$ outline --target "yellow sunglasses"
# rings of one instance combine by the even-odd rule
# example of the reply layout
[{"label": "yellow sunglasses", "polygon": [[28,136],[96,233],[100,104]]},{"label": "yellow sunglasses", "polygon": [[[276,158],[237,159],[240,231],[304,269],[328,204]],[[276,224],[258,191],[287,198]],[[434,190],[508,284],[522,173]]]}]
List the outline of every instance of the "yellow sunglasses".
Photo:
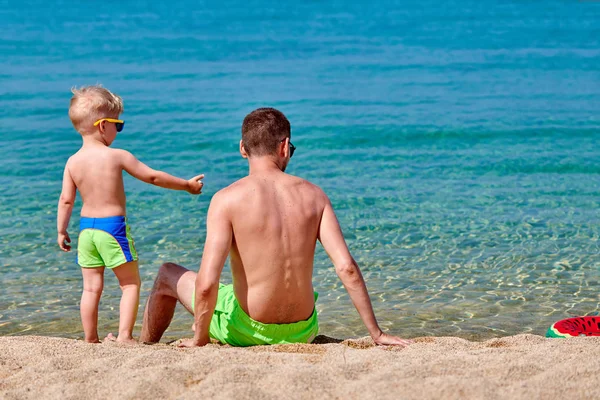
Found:
[{"label": "yellow sunglasses", "polygon": [[109,118],[103,118],[98,120],[92,125],[97,126],[103,121],[112,122],[110,123],[115,123],[116,128],[117,132],[121,132],[123,130],[125,122],[123,121],[125,120],[121,120]]}]

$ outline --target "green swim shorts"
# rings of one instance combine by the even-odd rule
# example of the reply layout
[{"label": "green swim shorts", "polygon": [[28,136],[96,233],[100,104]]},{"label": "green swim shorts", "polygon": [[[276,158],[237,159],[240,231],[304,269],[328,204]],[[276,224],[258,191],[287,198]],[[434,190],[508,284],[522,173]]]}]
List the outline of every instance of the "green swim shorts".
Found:
[{"label": "green swim shorts", "polygon": [[[286,324],[264,324],[249,317],[240,306],[235,296],[233,286],[220,284],[218,294],[217,302],[210,326],[209,333],[211,337],[218,340],[222,343],[243,347],[257,345],[303,343],[312,343],[318,332],[318,323],[316,309],[307,320]],[[192,309],[195,303],[195,292],[192,292]],[[319,296],[315,291],[315,302]]]},{"label": "green swim shorts", "polygon": [[93,268],[100,267],[115,268],[127,262],[138,260],[138,258],[130,232],[129,227],[124,216],[114,216],[116,217],[96,218],[81,217],[80,222],[80,233],[78,241],[77,262],[83,268]]}]

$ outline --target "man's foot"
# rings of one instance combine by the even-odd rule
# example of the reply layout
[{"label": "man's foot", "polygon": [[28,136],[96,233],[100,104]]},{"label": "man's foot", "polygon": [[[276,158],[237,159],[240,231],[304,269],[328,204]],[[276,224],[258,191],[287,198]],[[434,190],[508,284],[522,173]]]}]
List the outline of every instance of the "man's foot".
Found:
[{"label": "man's foot", "polygon": [[104,340],[105,341],[111,341],[119,343],[132,344],[138,344],[138,342],[133,338],[123,338],[122,340],[121,336],[116,337],[111,333],[109,333]]},{"label": "man's foot", "polygon": [[97,338],[93,339],[89,339],[91,340],[84,339],[85,342],[88,343],[97,344],[102,342]]}]

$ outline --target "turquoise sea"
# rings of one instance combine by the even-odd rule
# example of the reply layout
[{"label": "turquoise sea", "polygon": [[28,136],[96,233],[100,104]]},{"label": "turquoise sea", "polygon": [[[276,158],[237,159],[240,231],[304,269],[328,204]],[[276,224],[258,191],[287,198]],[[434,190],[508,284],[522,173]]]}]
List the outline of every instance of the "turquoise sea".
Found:
[{"label": "turquoise sea", "polygon": [[[225,3],[208,2],[32,1],[0,0],[0,335],[82,336],[78,311],[82,282],[74,253],[62,254],[56,244],[56,208],[64,163],[81,143],[67,116],[71,87],[100,83],[124,97],[126,127],[115,142],[151,166],[185,177],[205,172],[205,192],[201,197],[156,188],[127,177],[128,215],[141,259],[143,305],[161,262],[174,261],[196,270],[201,259],[207,207],[213,193],[246,174],[246,163],[237,152],[242,118],[256,107],[273,106],[283,111],[291,121],[296,153],[287,171],[319,184],[331,197],[351,250],[363,270],[382,327],[405,337],[451,335],[475,340],[524,333],[543,334],[553,321],[577,315],[597,315],[600,311],[600,1],[316,1],[275,3],[259,0]],[[315,263],[314,287],[321,293],[318,304],[322,333],[336,337],[353,337],[367,334],[320,244]],[[120,291],[116,280],[108,270],[100,314],[100,335],[117,331]],[[191,315],[180,309],[166,337],[190,336]],[[79,199],[68,232],[77,238]],[[232,280],[227,266],[222,281]]]}]

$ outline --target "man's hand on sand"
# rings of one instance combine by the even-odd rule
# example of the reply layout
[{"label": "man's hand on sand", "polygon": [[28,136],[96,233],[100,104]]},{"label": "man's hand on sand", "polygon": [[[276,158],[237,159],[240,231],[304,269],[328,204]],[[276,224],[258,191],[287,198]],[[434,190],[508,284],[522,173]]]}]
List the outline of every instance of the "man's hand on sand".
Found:
[{"label": "man's hand on sand", "polygon": [[203,184],[204,183],[200,180],[204,178],[204,174],[203,174],[196,176],[188,180],[188,187],[187,191],[191,194],[201,194]]},{"label": "man's hand on sand", "polygon": [[404,347],[409,345],[413,343],[413,341],[390,335],[387,334],[382,332],[380,336],[379,337],[375,339],[374,337],[373,341],[378,345],[386,346],[384,345],[395,345]]},{"label": "man's hand on sand", "polygon": [[58,236],[57,241],[59,246],[63,251],[68,252],[71,250],[71,246],[65,243],[71,243],[71,240],[67,232],[63,232],[65,233],[58,233]]}]

